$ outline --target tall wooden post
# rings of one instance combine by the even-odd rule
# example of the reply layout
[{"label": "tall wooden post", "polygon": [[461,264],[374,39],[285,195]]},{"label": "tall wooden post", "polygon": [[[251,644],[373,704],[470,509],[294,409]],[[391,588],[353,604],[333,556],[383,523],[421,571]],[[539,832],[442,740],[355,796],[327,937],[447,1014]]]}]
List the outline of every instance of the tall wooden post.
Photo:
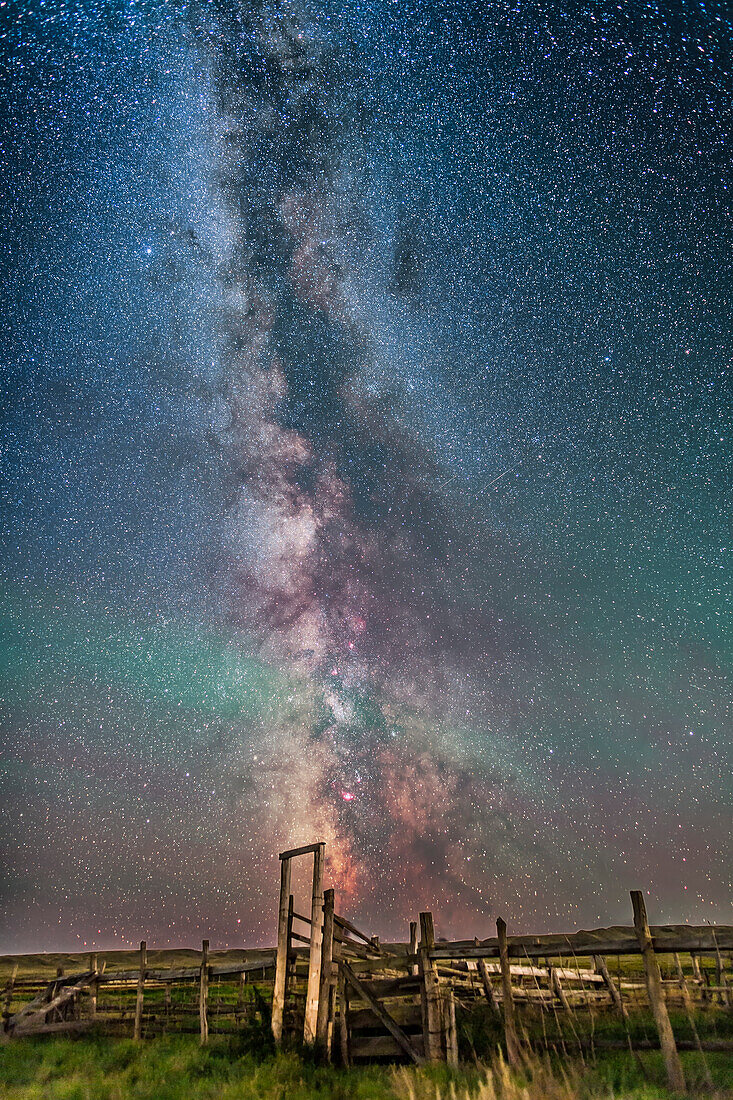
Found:
[{"label": "tall wooden post", "polygon": [[655,954],[642,892],[635,890],[631,892],[635,929],[644,965],[647,990],[659,1037],[670,1089],[675,1092],[683,1093],[685,1089],[684,1073],[671,1026],[664,996],[659,965]]},{"label": "tall wooden post", "polygon": [[443,1029],[440,992],[437,966],[430,954],[435,945],[433,916],[431,912],[420,912],[420,933],[419,962],[421,978],[421,993],[425,1057],[428,1062],[443,1062]]},{"label": "tall wooden post", "polygon": [[133,1036],[135,1040],[140,1040],[142,1031],[142,1018],[143,1010],[144,988],[147,964],[147,950],[145,941],[141,941],[139,955],[139,973],[137,989]]},{"label": "tall wooden post", "polygon": [[458,1045],[456,1019],[455,1004],[455,997],[452,989],[449,989],[444,1000],[446,1052],[446,1058],[448,1065],[454,1068],[458,1068]]},{"label": "tall wooden post", "polygon": [[[412,957],[417,956],[418,949],[417,930],[417,922],[411,921],[409,924],[410,933],[409,942],[409,953]],[[419,976],[419,964],[416,962],[411,965],[410,972],[412,976]]]},{"label": "tall wooden post", "polygon": [[718,987],[718,993],[721,1003],[729,1007],[731,1006],[731,1002],[723,960],[716,937],[714,927],[713,929],[713,938],[715,946],[716,958],[716,984]]},{"label": "tall wooden post", "polygon": [[700,965],[699,957],[695,954],[691,952],[691,961],[693,973],[695,981],[701,985],[703,984],[703,978]]},{"label": "tall wooden post", "polygon": [[351,1064],[349,1045],[349,991],[342,971],[339,966],[338,977],[339,1026],[339,1037],[341,1062],[344,1067],[349,1068]]},{"label": "tall wooden post", "polygon": [[316,1041],[320,980],[321,947],[323,934],[323,916],[324,894],[323,888],[325,843],[321,842],[314,846],[314,858],[312,888],[311,927],[308,980],[307,984],[304,1029],[304,1041],[306,1045],[313,1045]]},{"label": "tall wooden post", "polygon": [[201,1044],[204,1045],[208,1040],[209,1033],[208,1022],[208,998],[209,976],[209,939],[204,939],[202,945],[202,952],[200,970],[199,995],[200,1037]]},{"label": "tall wooden post", "polygon": [[13,966],[10,977],[5,988],[5,994],[3,1008],[3,1031],[7,1030],[8,1026],[8,1020],[13,998],[14,987],[18,970],[18,965],[16,962]]},{"label": "tall wooden post", "polygon": [[[97,1007],[99,983],[98,977],[93,977],[89,986],[89,1011],[91,1017],[95,1017],[97,1013]],[[91,953],[89,957],[89,969],[94,976],[98,971],[98,957],[96,953]]]},{"label": "tall wooden post", "polygon": [[278,919],[278,932],[275,976],[272,1009],[272,1031],[275,1042],[279,1045],[282,1040],[288,961],[288,917],[291,876],[291,859],[281,857],[281,874]]},{"label": "tall wooden post", "polygon": [[564,1010],[570,1010],[570,1006],[555,967],[548,965],[548,974],[550,990],[556,996]]},{"label": "tall wooden post", "polygon": [[496,921],[502,982],[503,1006],[505,1037],[508,1060],[511,1066],[516,1067],[520,1062],[520,1051],[516,1028],[515,1013],[513,997],[506,931],[506,923],[501,917]]},{"label": "tall wooden post", "polygon": [[237,1011],[235,1017],[236,1023],[241,1026],[244,1013],[245,1001],[245,994],[246,972],[241,971],[238,976]]},{"label": "tall wooden post", "polygon": [[324,894],[323,917],[323,935],[321,947],[321,962],[316,1031],[316,1040],[320,1047],[325,1050],[329,1062],[331,1055],[329,1036],[330,1036],[331,1010],[333,1002],[332,981],[334,934],[334,889],[327,889]]}]

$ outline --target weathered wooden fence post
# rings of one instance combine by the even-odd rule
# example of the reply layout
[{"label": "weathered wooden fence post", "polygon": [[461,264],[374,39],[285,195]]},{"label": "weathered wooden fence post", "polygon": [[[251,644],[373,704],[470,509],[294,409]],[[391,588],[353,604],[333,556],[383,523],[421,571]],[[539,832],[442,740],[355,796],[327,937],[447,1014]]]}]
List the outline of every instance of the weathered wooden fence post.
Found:
[{"label": "weathered wooden fence post", "polygon": [[[91,979],[89,987],[89,1012],[91,1017],[95,1017],[97,1013],[97,1007],[99,983],[98,977]],[[89,957],[89,970],[94,974],[98,974],[98,957],[96,953],[91,953]]]},{"label": "weathered wooden fence post", "polygon": [[731,1002],[723,960],[718,943],[714,927],[712,932],[716,956],[716,984],[718,987],[719,998],[722,1004],[731,1007]]},{"label": "weathered wooden fence post", "polygon": [[564,1010],[570,1010],[570,1004],[563,988],[558,974],[556,968],[548,964],[548,974],[550,990],[556,996]]},{"label": "weathered wooden fence post", "polygon": [[318,1007],[316,1029],[316,1041],[325,1051],[329,1062],[331,1058],[330,1044],[332,1009],[334,999],[332,981],[334,938],[334,889],[327,889],[324,894],[323,917],[323,934],[321,948],[321,960]]},{"label": "weathered wooden fence post", "polygon": [[449,989],[444,999],[446,1054],[447,1064],[453,1068],[457,1068],[459,1063],[455,1003],[455,996],[453,990]]},{"label": "weathered wooden fence post", "polygon": [[699,956],[691,952],[691,961],[693,973],[695,981],[701,985],[703,984],[703,978],[700,966]]},{"label": "weathered wooden fence post", "polygon": [[351,1065],[349,1045],[349,992],[343,972],[339,965],[338,976],[339,1025],[339,1037],[341,1061],[343,1066],[347,1068]]},{"label": "weathered wooden fence post", "polygon": [[13,966],[10,977],[6,985],[5,992],[3,1010],[3,1030],[7,1031],[13,997],[14,988],[18,970],[18,965],[16,962]]},{"label": "weathered wooden fence post", "polygon": [[496,923],[497,931],[502,983],[504,1026],[508,1060],[511,1066],[516,1067],[520,1062],[520,1051],[516,1028],[515,1014],[506,931],[506,923],[502,918],[498,918]]},{"label": "weathered wooden fence post", "polygon": [[635,929],[644,965],[647,990],[659,1037],[670,1090],[682,1093],[686,1090],[683,1070],[670,1022],[664,995],[658,961],[655,954],[642,892],[634,889],[631,893]]},{"label": "weathered wooden fence post", "polygon": [[291,873],[291,858],[281,856],[281,874],[278,919],[278,933],[275,974],[272,1009],[272,1031],[275,1042],[279,1045],[282,1041],[283,1024],[288,963],[288,948],[289,944],[288,925]]},{"label": "weathered wooden fence post", "polygon": [[235,1020],[237,1025],[241,1026],[244,1013],[245,1003],[245,994],[246,972],[240,971],[238,978],[237,1009]]},{"label": "weathered wooden fence post", "polygon": [[[409,954],[414,957],[416,957],[418,952],[417,927],[417,922],[411,921],[409,924],[410,933],[409,940]],[[419,976],[419,964],[416,962],[411,965],[410,974],[413,976]]]},{"label": "weathered wooden fence post", "polygon": [[308,980],[307,984],[304,1029],[304,1042],[308,1045],[313,1045],[316,1041],[320,980],[321,947],[323,932],[323,916],[324,894],[323,882],[324,872],[325,842],[320,842],[314,846],[314,858],[312,888],[311,927]]},{"label": "weathered wooden fence post", "polygon": [[478,961],[478,969],[484,993],[493,1012],[500,1014],[500,1009],[490,978],[488,967],[485,959],[481,958]]},{"label": "weathered wooden fence post", "polygon": [[142,1031],[142,1017],[143,1011],[144,989],[147,965],[147,952],[146,941],[141,941],[139,952],[139,975],[138,979],[136,1001],[133,1036],[135,1040],[140,1040]]},{"label": "weathered wooden fence post", "polygon": [[200,970],[199,995],[200,1039],[201,1044],[204,1045],[208,1040],[209,1033],[208,1020],[208,999],[209,977],[209,940],[205,939],[202,943],[202,952]]},{"label": "weathered wooden fence post", "polygon": [[443,1029],[440,992],[437,966],[430,954],[435,945],[433,917],[431,912],[420,912],[420,931],[419,964],[422,981],[421,993],[425,1055],[427,1062],[443,1062]]}]

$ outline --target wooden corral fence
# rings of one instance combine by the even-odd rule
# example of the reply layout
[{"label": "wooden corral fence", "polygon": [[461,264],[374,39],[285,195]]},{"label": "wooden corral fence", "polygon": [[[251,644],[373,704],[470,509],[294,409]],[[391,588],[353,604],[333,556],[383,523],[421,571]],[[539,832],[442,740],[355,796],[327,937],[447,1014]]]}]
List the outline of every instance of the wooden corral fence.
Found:
[{"label": "wooden corral fence", "polygon": [[[3,1035],[7,1038],[56,1032],[80,1031],[94,1026],[112,1032],[131,1034],[137,1039],[169,1030],[197,1032],[206,1041],[210,1033],[232,1033],[255,1020],[268,1027],[270,1022],[270,996],[274,975],[274,951],[251,952],[244,961],[210,964],[208,941],[204,940],[198,966],[149,966],[146,942],[141,942],[137,968],[108,970],[95,953],[89,955],[87,970],[65,975],[62,970],[50,981],[31,976],[19,978],[15,967],[3,989]],[[30,1000],[19,1008],[13,1003],[29,996]]]},{"label": "wooden corral fence", "polygon": [[[281,853],[277,948],[238,953],[238,960],[213,961],[205,940],[195,966],[150,966],[144,941],[133,969],[106,969],[92,953],[85,971],[43,980],[11,974],[2,993],[4,1038],[96,1026],[140,1038],[167,1030],[196,1031],[204,1043],[212,1033],[234,1034],[254,1022],[271,1029],[276,1044],[294,1041],[319,1048],[325,1057],[349,1066],[373,1059],[458,1063],[457,1019],[481,1004],[503,1034],[509,1062],[517,1064],[530,1044],[566,1052],[592,1047],[661,1048],[670,1085],[680,1092],[684,1085],[679,1049],[733,1050],[728,1027],[720,1039],[698,1034],[697,1020],[733,1010],[733,985],[729,976],[733,926],[649,926],[642,893],[632,891],[633,924],[564,934],[509,936],[504,920],[496,920],[497,937],[449,942],[435,939],[432,913],[424,912],[410,926],[407,942],[385,945],[336,912],[334,890],[324,889],[325,844],[320,842]],[[290,883],[293,860],[312,857],[313,867],[310,913],[296,912]],[[651,1010],[653,1031],[639,1031],[635,1014]],[[604,1038],[603,1021],[617,1021],[616,1038]],[[686,1022],[683,1035],[673,1033],[668,1007],[676,1020]]]},{"label": "wooden corral fence", "polygon": [[[679,1049],[733,1050],[731,1040],[700,1040],[695,1021],[695,1004],[733,1009],[733,990],[723,962],[733,951],[733,926],[649,926],[642,892],[632,891],[633,924],[565,934],[508,936],[505,922],[498,918],[496,938],[436,943],[432,913],[424,912],[411,924],[408,944],[383,945],[335,912],[334,890],[324,890],[324,843],[318,843],[281,853],[281,883],[272,1020],[273,1035],[279,1044],[289,1036],[320,1047],[329,1060],[337,1056],[344,1066],[377,1058],[407,1059],[412,1062],[458,1062],[456,1010],[482,1000],[502,1024],[509,1063],[518,1064],[529,1037],[516,1012],[519,1005],[535,1010],[542,1024],[546,1044],[565,1049],[561,1020],[565,1018],[579,1049],[585,1044],[577,1025],[579,1013],[615,1012],[625,1031],[624,1040],[589,1039],[596,1046],[626,1046],[631,1050],[661,1047],[670,1086],[680,1092],[685,1087]],[[296,913],[290,887],[292,859],[313,854],[313,883],[310,915]],[[627,1026],[631,1012],[650,1007],[656,1035],[639,1039]],[[609,957],[639,956],[639,977],[612,973]],[[676,1040],[670,1022],[668,1004],[686,1013],[691,1039]],[[547,1016],[557,1022],[556,1039],[547,1043]],[[682,954],[689,956],[690,973],[685,973]],[[714,967],[701,966],[701,959],[713,960]],[[660,968],[660,956],[665,965],[665,978]]]}]

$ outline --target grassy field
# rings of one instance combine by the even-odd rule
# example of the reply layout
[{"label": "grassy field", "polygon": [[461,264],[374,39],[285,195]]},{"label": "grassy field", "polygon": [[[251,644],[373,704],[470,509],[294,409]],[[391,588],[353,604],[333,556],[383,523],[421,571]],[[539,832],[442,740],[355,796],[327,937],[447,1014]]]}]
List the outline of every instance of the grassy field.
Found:
[{"label": "grassy field", "polygon": [[[456,1073],[443,1066],[426,1069],[384,1066],[369,1066],[348,1071],[322,1065],[297,1052],[275,1054],[267,1030],[254,1027],[238,1037],[216,1037],[203,1049],[194,1036],[170,1034],[139,1043],[88,1032],[79,1037],[39,1037],[14,1040],[0,1046],[0,1095],[5,1100],[304,1100],[315,1097],[325,1100],[573,1100],[662,1100],[670,1095],[664,1087],[664,1073],[660,1053],[651,1050],[633,1058],[626,1052],[597,1052],[580,1060],[576,1055],[554,1063],[547,1059],[531,1059],[521,1074],[510,1074],[501,1059],[491,1055],[484,1061],[469,1061]],[[703,1066],[699,1055],[689,1052],[682,1056],[691,1094],[733,1100],[733,1057],[719,1053],[705,1056],[717,1088],[713,1094],[703,1089]]]}]

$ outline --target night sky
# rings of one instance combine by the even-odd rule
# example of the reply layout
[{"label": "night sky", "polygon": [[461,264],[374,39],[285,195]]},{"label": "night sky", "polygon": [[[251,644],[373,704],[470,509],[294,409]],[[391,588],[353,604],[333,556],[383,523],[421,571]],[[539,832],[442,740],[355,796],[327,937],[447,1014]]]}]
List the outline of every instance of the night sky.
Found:
[{"label": "night sky", "polygon": [[2,258],[2,706],[0,951],[177,944],[258,945],[274,942],[279,849],[324,838],[339,910],[382,938],[402,937],[420,909],[433,909],[439,936],[488,935],[498,914],[515,933],[630,923],[629,888],[645,889],[652,922],[732,922],[730,536],[732,19],[727,3],[387,0],[136,2],[9,0],[0,4],[0,254]]}]

